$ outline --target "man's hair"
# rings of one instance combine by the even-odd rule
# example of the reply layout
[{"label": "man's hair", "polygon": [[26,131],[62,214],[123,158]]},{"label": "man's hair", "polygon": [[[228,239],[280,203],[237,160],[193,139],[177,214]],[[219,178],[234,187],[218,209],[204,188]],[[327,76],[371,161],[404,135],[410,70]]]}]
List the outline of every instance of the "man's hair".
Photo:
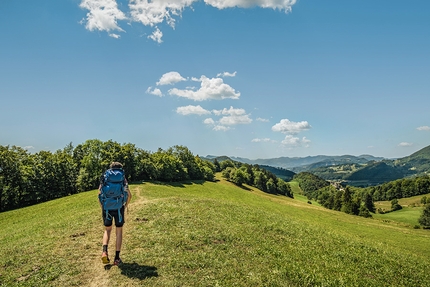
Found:
[{"label": "man's hair", "polygon": [[110,164],[110,168],[113,169],[122,169],[123,167],[123,165],[121,163],[117,162],[113,162]]}]

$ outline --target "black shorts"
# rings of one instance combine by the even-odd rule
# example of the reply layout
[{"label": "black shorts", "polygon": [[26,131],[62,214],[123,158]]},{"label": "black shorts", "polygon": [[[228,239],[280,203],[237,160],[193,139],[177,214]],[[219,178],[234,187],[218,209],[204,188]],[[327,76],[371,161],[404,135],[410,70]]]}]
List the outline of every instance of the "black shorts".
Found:
[{"label": "black shorts", "polygon": [[124,205],[120,210],[121,217],[122,221],[120,223],[120,217],[118,213],[118,210],[109,210],[107,215],[105,210],[102,211],[102,216],[104,224],[104,226],[108,227],[112,226],[113,222],[113,218],[115,221],[115,226],[118,227],[122,227],[125,222],[124,211]]}]

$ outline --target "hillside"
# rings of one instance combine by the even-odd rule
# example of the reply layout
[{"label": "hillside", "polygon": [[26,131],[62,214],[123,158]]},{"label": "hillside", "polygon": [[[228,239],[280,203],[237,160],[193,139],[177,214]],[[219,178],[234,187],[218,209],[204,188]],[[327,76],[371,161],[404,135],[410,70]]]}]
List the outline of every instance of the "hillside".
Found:
[{"label": "hillside", "polygon": [[428,247],[430,233],[425,230],[416,230],[391,222],[360,218],[333,211],[282,196],[269,195],[252,188],[239,188],[219,178],[217,182],[151,183],[147,182],[130,186],[134,196],[126,220],[122,257],[125,263],[118,267],[101,265],[100,258],[103,229],[95,190],[17,210],[0,213],[0,240],[2,244],[0,251],[0,264],[1,268],[0,285],[39,286],[323,286],[430,286],[430,251]]},{"label": "hillside", "polygon": [[395,180],[404,177],[404,173],[401,172],[400,169],[391,166],[384,162],[372,162],[365,167],[354,172],[350,175],[344,178],[347,180],[356,181],[362,181],[367,180],[373,183],[373,184],[377,184]]},{"label": "hillside", "polygon": [[430,172],[430,146],[428,146],[416,152],[409,156],[393,161],[394,165],[403,169],[407,169],[410,173],[418,174],[428,172],[426,173]]}]

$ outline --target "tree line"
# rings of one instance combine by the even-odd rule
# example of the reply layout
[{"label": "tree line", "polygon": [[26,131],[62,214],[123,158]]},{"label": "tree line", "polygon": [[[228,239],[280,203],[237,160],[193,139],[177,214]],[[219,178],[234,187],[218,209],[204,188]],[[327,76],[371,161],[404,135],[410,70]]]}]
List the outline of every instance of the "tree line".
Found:
[{"label": "tree line", "polygon": [[255,187],[265,192],[272,194],[278,194],[287,196],[293,198],[293,193],[289,184],[271,172],[263,168],[261,168],[257,165],[252,165],[229,160],[225,160],[219,163],[215,158],[214,163],[218,171],[221,171],[224,178],[238,186],[242,186],[245,184]]},{"label": "tree line", "polygon": [[390,200],[403,198],[430,193],[430,176],[426,175],[409,178],[405,178],[392,181],[379,185],[370,187],[363,188],[370,193],[375,201],[386,201]]},{"label": "tree line", "polygon": [[95,139],[73,147],[72,142],[64,148],[55,152],[43,151],[31,153],[21,147],[13,146],[0,146],[0,211],[4,211],[31,205],[73,194],[98,188],[101,174],[108,168],[111,162],[116,161],[123,163],[126,178],[131,182],[146,180],[151,180],[169,182],[191,180],[214,180],[216,169],[214,164],[192,154],[186,146],[175,146],[165,150],[159,149],[155,152],[151,152],[141,149],[130,143],[120,144],[111,140],[105,142]]}]

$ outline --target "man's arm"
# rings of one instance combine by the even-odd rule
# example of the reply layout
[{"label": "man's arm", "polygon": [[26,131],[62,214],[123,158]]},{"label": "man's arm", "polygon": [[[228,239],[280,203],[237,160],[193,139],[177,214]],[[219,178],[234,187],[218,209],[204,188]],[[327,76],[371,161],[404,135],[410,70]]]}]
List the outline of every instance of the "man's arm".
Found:
[{"label": "man's arm", "polygon": [[103,209],[103,208],[100,198],[102,185],[100,183],[99,187],[98,200],[98,201],[100,205],[101,208]]},{"label": "man's arm", "polygon": [[126,190],[128,194],[127,201],[125,204],[125,206],[129,206],[128,205],[132,197],[132,195],[129,187],[127,183],[126,188]]}]

